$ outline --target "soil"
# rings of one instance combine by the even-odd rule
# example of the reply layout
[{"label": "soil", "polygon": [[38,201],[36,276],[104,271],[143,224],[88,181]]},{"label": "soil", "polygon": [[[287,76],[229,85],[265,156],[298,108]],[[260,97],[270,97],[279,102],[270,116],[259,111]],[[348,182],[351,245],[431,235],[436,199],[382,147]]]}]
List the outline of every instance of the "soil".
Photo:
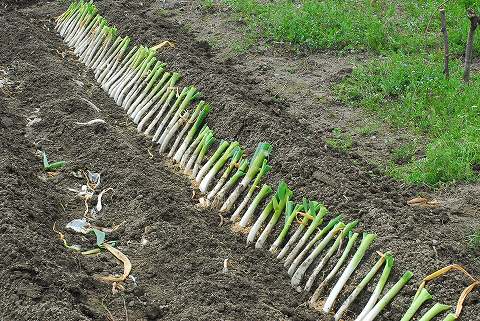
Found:
[{"label": "soil", "polygon": [[[226,226],[220,227],[217,211],[197,208],[189,180],[176,171],[134,127],[124,114],[98,85],[89,70],[80,64],[53,29],[52,18],[67,9],[61,2],[7,1],[0,9],[1,42],[0,48],[0,129],[2,152],[0,159],[0,190],[3,214],[0,220],[1,253],[0,318],[7,320],[124,320],[169,320],[328,320],[319,313],[307,307],[308,294],[293,291],[283,266],[264,251],[244,247],[245,237]],[[251,152],[261,140],[273,144],[272,171],[267,180],[273,187],[283,178],[294,191],[296,200],[306,197],[323,201],[334,215],[341,213],[349,220],[359,219],[361,229],[378,234],[374,249],[395,253],[396,265],[389,287],[407,268],[415,273],[415,277],[382,316],[382,320],[400,320],[421,278],[437,269],[452,263],[463,264],[473,275],[480,275],[479,253],[469,249],[466,234],[479,227],[480,189],[477,185],[458,185],[438,191],[410,187],[386,177],[371,160],[372,153],[380,160],[389,146],[383,137],[399,140],[403,136],[381,126],[379,139],[367,146],[368,139],[355,136],[358,146],[346,152],[338,152],[327,146],[326,141],[336,127],[359,127],[370,116],[340,105],[332,98],[331,89],[362,57],[341,55],[336,53],[299,54],[278,46],[259,45],[243,53],[232,53],[227,45],[212,46],[205,38],[208,33],[225,35],[222,39],[239,39],[240,22],[232,23],[229,12],[203,9],[198,3],[147,0],[142,2],[105,0],[97,2],[100,12],[124,34],[131,35],[138,43],[153,45],[165,40],[174,40],[177,47],[160,52],[159,57],[184,76],[183,83],[197,86],[214,108],[207,121],[218,137],[237,140]],[[88,258],[65,248],[52,228],[54,224],[64,232],[67,221],[84,216],[85,205],[69,188],[78,189],[85,182],[71,173],[79,169],[102,172],[102,188],[113,187],[114,193],[106,193],[104,211],[97,224],[107,226],[122,225],[107,238],[119,241],[118,248],[130,258],[134,270],[123,291],[112,295],[111,285],[99,282],[95,276],[121,272],[122,268],[108,252]],[[454,304],[461,290],[469,283],[456,273],[431,284],[435,300]],[[65,160],[68,164],[57,176],[43,174],[39,150],[45,151],[51,161]],[[477,290],[466,300],[462,320],[479,320],[480,296]],[[409,207],[406,202],[417,195],[425,195],[441,202],[437,208]],[[95,127],[81,127],[74,123],[103,118],[107,125]],[[91,245],[93,240],[67,233],[67,240]],[[358,312],[369,297],[364,295],[352,311]],[[87,99],[102,110],[98,113],[82,99]],[[228,258],[229,272],[222,272],[224,261]],[[376,258],[370,254],[364,262],[373,262]],[[368,264],[363,264],[360,272],[370,269]]]}]

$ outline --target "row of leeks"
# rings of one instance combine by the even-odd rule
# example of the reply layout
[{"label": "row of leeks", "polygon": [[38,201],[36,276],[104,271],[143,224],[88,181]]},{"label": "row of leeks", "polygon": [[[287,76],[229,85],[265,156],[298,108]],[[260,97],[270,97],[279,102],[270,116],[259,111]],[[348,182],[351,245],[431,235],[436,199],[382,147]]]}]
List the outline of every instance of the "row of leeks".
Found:
[{"label": "row of leeks", "polygon": [[[309,292],[315,289],[309,301],[310,306],[327,314],[332,313],[335,321],[343,320],[350,307],[366,290],[367,286],[374,283],[374,278],[378,279],[369,298],[358,315],[351,319],[357,321],[371,321],[376,319],[392,301],[413,276],[413,272],[407,271],[390,287],[386,289],[395,263],[391,252],[382,253],[378,252],[379,258],[368,271],[354,287],[351,280],[354,273],[360,274],[358,268],[376,238],[376,234],[364,233],[361,242],[359,233],[353,232],[359,222],[344,223],[341,216],[334,217],[324,224],[328,211],[325,206],[317,202],[305,200],[297,204],[291,200],[293,193],[284,181],[280,183],[275,194],[270,186],[264,184],[246,210],[241,203],[237,208],[231,218],[240,229],[251,225],[247,237],[247,245],[254,244],[255,248],[263,248],[274,229],[279,231],[269,250],[276,258],[283,261],[291,278],[291,285],[299,291],[305,290]],[[454,321],[459,317],[466,295],[476,287],[480,287],[480,281],[473,278],[461,267],[453,265],[436,272],[424,279],[424,283],[453,269],[462,270],[473,282],[461,295],[455,313],[448,313],[443,321]],[[402,321],[410,321],[423,304],[433,297],[424,289],[422,284],[410,307],[403,316]],[[440,303],[436,303],[421,316],[420,321],[428,321],[442,313],[451,310],[451,306]],[[336,302],[343,290],[350,292],[345,300],[334,309]],[[254,220],[255,212],[262,202],[267,203]],[[332,267],[327,271],[328,261]],[[330,292],[325,290],[331,285]],[[275,229],[276,224],[280,225]]]},{"label": "row of leeks", "polygon": [[[194,86],[187,86],[180,90],[177,85],[180,79],[179,73],[166,71],[165,64],[156,59],[156,47],[130,46],[131,38],[118,36],[116,28],[109,27],[106,19],[99,15],[94,3],[81,1],[72,3],[66,12],[57,18],[56,29],[82,62],[93,70],[96,80],[101,86],[127,114],[137,126],[137,131],[152,139],[159,147],[159,151],[166,154],[181,167],[205,196],[205,203],[217,208],[225,215],[231,213],[230,221],[242,228],[249,227],[247,243],[263,249],[273,233],[280,231],[268,249],[278,260],[283,260],[290,276],[292,285],[296,290],[314,291],[310,301],[311,306],[326,313],[331,313],[340,294],[348,288],[347,284],[377,237],[365,232],[360,242],[358,233],[354,232],[358,221],[344,223],[341,216],[334,217],[324,224],[328,211],[325,206],[317,202],[304,200],[298,204],[292,201],[293,193],[284,182],[280,182],[276,192],[267,184],[261,185],[261,181],[271,169],[268,159],[272,149],[268,143],[260,143],[252,157],[247,160],[244,150],[238,142],[216,141],[213,130],[208,127],[205,120],[211,107],[200,98],[200,92]],[[394,264],[393,254],[379,253],[380,257],[336,311],[334,320],[341,320],[349,308],[379,273],[379,278],[369,299],[355,321],[373,321],[395,297],[411,278],[413,273],[407,271],[390,289],[384,290]],[[425,291],[418,294],[402,320],[408,321],[429,297]],[[447,309],[445,305],[436,304],[421,320],[427,320]],[[332,268],[327,272],[328,263],[335,260]],[[454,320],[451,313],[445,320]],[[325,293],[328,286],[332,289]],[[210,151],[215,144],[215,151]]]},{"label": "row of leeks", "polygon": [[[373,234],[364,233],[362,240],[349,261],[349,255],[354,248],[360,234],[352,232],[357,225],[356,221],[345,224],[340,216],[335,217],[323,224],[328,212],[325,206],[317,202],[304,200],[297,204],[291,200],[293,193],[288,187],[286,183],[281,181],[275,194],[267,201],[266,205],[253,222],[255,209],[274,191],[267,185],[263,185],[249,206],[244,213],[235,211],[236,216],[234,220],[241,228],[252,224],[247,236],[247,244],[255,244],[255,248],[263,248],[278,222],[283,222],[278,234],[269,249],[278,259],[284,260],[284,264],[288,269],[288,274],[292,277],[291,282],[295,289],[310,291],[316,283],[317,287],[310,300],[311,306],[326,313],[331,313],[338,297],[360,264],[367,251],[377,237]],[[396,284],[382,295],[385,286],[393,266],[393,258],[392,253],[381,254],[378,261],[336,312],[334,320],[340,320],[351,305],[377,273],[383,265],[384,268],[375,290],[366,306],[357,320],[374,320],[380,313],[395,297],[412,276],[412,272],[407,272],[400,278]],[[325,300],[319,300],[325,289],[335,278],[337,279]],[[325,271],[328,262],[335,257],[337,261],[330,271]],[[310,276],[303,286],[301,285],[310,271]],[[325,272],[326,276],[320,280],[320,272]],[[346,266],[341,274],[338,272]]]},{"label": "row of leeks", "polygon": [[[137,126],[137,130],[149,137],[158,145],[160,153],[165,153],[183,169],[184,173],[193,178],[201,192],[205,193],[210,201],[224,211],[229,211],[245,190],[250,188],[242,204],[247,204],[261,180],[270,170],[267,160],[272,148],[268,143],[260,143],[250,160],[245,159],[244,151],[237,142],[220,141],[214,153],[208,158],[209,151],[215,144],[214,132],[206,125],[205,119],[210,110],[210,106],[200,98],[201,94],[194,86],[187,86],[181,90],[176,86],[181,77],[178,73],[166,71],[165,64],[156,59],[156,47],[130,46],[131,38],[118,36],[116,28],[109,27],[106,19],[99,15],[93,2],[78,1],[72,3],[66,12],[57,18],[56,29],[63,38],[67,45],[72,48],[82,62],[93,70],[97,81],[101,86],[127,114]],[[217,179],[219,173],[223,174]]]}]

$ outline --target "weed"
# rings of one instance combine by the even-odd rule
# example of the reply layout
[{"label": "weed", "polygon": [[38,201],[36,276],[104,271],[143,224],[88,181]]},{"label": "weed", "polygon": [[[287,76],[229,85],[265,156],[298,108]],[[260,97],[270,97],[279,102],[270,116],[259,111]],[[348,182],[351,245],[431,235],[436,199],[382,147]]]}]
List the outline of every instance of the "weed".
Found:
[{"label": "weed", "polygon": [[156,15],[160,16],[161,17],[165,17],[169,16],[169,12],[166,9],[160,8],[156,10]]},{"label": "weed", "polygon": [[231,48],[232,52],[236,53],[237,54],[242,54],[247,52],[254,44],[254,42],[253,42],[247,38],[243,38],[235,41],[232,43]]},{"label": "weed", "polygon": [[377,122],[370,122],[366,124],[358,129],[358,133],[363,136],[366,137],[372,136],[377,134],[378,133],[380,128],[380,124]]},{"label": "weed", "polygon": [[476,79],[466,86],[461,80],[462,69],[461,60],[453,60],[451,64],[451,80],[446,80],[442,73],[442,59],[440,54],[416,55],[394,54],[380,62],[371,62],[354,70],[351,77],[337,87],[337,91],[345,103],[363,107],[377,113],[398,127],[407,127],[424,135],[429,139],[424,158],[398,168],[402,178],[412,183],[435,185],[442,182],[465,181],[478,179],[479,175],[473,168],[480,162],[480,109],[478,105],[478,93],[480,89],[480,81]]},{"label": "weed", "polygon": [[477,250],[480,249],[480,229],[468,236],[468,240],[469,246],[473,249]]},{"label": "weed", "polygon": [[[435,47],[439,45],[438,34],[440,27],[439,19],[434,19],[429,23],[431,14],[437,12],[438,3],[434,1],[405,0],[401,2],[389,0],[378,1],[364,0],[305,0],[299,3],[288,0],[282,0],[265,3],[259,0],[223,0],[230,6],[243,15],[247,24],[256,24],[260,26],[262,35],[275,41],[281,41],[312,48],[326,48],[364,50],[366,49],[381,52],[390,50],[414,53],[425,47]],[[465,4],[460,0],[447,4],[447,18],[452,54],[457,54],[463,52],[465,41],[465,32],[469,23],[465,16]],[[427,24],[429,28],[425,33]],[[480,48],[478,41],[476,47]]]},{"label": "weed", "polygon": [[201,4],[202,8],[208,11],[209,11],[213,10],[214,6],[215,5],[214,0],[201,0]]},{"label": "weed", "polygon": [[325,140],[327,146],[337,151],[344,152],[345,152],[353,146],[353,140],[351,135],[343,132],[339,128],[335,128],[333,131],[333,137]]},{"label": "weed", "polygon": [[402,145],[396,148],[392,151],[392,159],[395,164],[401,165],[406,163],[410,163],[414,158],[417,149],[416,145],[417,144],[412,143],[408,144]]}]

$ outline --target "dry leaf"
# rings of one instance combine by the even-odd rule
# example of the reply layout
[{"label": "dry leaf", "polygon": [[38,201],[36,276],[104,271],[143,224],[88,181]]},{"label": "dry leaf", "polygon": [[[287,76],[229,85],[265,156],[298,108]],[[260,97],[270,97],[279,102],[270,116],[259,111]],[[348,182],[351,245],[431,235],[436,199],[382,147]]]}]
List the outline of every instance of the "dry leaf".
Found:
[{"label": "dry leaf", "polygon": [[111,275],[107,276],[99,276],[98,279],[102,281],[109,282],[124,282],[126,278],[127,278],[131,271],[132,267],[131,263],[127,256],[125,255],[120,251],[109,244],[104,242],[103,246],[110,252],[119,260],[123,263],[124,267],[124,271],[122,275],[120,276],[115,276]]},{"label": "dry leaf", "polygon": [[424,207],[428,207],[432,208],[437,207],[441,204],[436,200],[429,200],[426,198],[421,197],[417,197],[407,201],[407,204],[413,207],[415,206]]}]

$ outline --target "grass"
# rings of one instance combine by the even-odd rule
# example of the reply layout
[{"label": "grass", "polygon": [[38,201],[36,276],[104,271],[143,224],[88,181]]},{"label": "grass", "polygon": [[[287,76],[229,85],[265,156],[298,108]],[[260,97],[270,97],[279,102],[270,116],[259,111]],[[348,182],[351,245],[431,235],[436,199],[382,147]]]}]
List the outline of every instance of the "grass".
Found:
[{"label": "grass", "polygon": [[203,8],[204,9],[208,11],[211,10],[213,10],[215,3],[214,5],[214,0],[201,0],[201,5]]},{"label": "grass", "polygon": [[417,148],[416,144],[406,144],[396,148],[392,151],[392,160],[394,164],[400,165],[412,162],[414,158]]},{"label": "grass", "polygon": [[[276,41],[286,42],[315,49],[334,49],[369,50],[379,52],[390,50],[414,53],[421,47],[435,47],[438,41],[439,19],[433,19],[429,24],[430,16],[437,11],[437,6],[444,1],[420,0],[404,0],[400,2],[392,0],[304,0],[299,2],[295,1],[283,0],[268,2],[257,0],[223,0],[231,7],[242,14],[247,25],[255,24],[261,28],[261,33],[266,37]],[[459,53],[463,51],[465,39],[465,31],[469,24],[465,14],[465,6],[472,1],[456,1],[447,4],[447,20],[450,37],[451,53]],[[428,23],[429,31],[424,33]],[[480,49],[480,43],[475,48]]]},{"label": "grass", "polygon": [[479,230],[474,233],[468,236],[469,245],[472,249],[476,250],[480,249],[480,230]]},{"label": "grass", "polygon": [[[443,73],[443,47],[437,6],[444,1],[410,0],[399,1],[387,0],[313,0],[293,1],[283,0],[268,2],[257,0],[224,0],[228,5],[241,15],[248,29],[255,30],[262,36],[273,41],[311,49],[334,49],[344,51],[369,51],[375,58],[355,68],[351,76],[346,78],[336,89],[338,96],[346,104],[361,107],[378,114],[393,125],[402,128],[408,128],[426,138],[424,157],[402,162],[400,158],[408,155],[407,150],[392,152],[393,166],[388,172],[395,177],[413,184],[435,186],[445,183],[476,180],[480,178],[478,170],[480,162],[480,78],[473,73],[473,79],[469,85],[462,84],[462,62],[469,22],[466,16],[466,7],[473,6],[480,9],[479,1],[448,1],[446,7],[451,57],[450,69],[451,75],[450,80],[445,80]],[[475,36],[474,55],[480,55],[480,29]]]},{"label": "grass", "polygon": [[480,82],[477,78],[467,86],[461,81],[462,71],[461,63],[457,60],[451,62],[451,79],[446,81],[441,70],[442,58],[437,54],[392,54],[380,62],[375,61],[356,68],[351,76],[343,83],[338,86],[338,91],[344,102],[376,112],[396,126],[409,128],[429,138],[424,158],[397,167],[394,176],[412,183],[434,185],[445,182],[478,180],[479,174],[475,169],[480,163],[480,111],[479,104]]},{"label": "grass", "polygon": [[337,151],[341,152],[345,152],[349,150],[353,145],[353,141],[352,136],[346,133],[342,132],[340,128],[335,128],[333,131],[333,137],[325,140],[327,146]]},{"label": "grass", "polygon": [[368,137],[375,135],[378,133],[381,125],[377,122],[370,122],[366,124],[358,129],[358,132],[361,136]]}]

